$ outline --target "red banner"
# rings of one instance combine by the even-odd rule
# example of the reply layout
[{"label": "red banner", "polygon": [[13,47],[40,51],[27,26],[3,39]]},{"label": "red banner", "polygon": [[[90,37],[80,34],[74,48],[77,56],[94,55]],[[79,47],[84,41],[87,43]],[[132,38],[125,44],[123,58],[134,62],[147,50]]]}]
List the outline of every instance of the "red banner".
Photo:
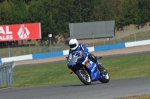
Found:
[{"label": "red banner", "polygon": [[27,24],[22,24],[6,25],[1,25],[0,28],[0,41],[7,41],[22,40],[36,39],[40,39],[41,37],[41,27],[40,23],[29,23]]}]

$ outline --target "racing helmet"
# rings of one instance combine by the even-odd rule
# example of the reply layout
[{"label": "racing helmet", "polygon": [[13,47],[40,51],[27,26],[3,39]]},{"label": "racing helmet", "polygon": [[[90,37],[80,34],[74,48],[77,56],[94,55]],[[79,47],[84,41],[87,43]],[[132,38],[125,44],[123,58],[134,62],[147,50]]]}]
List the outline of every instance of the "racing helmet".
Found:
[{"label": "racing helmet", "polygon": [[77,40],[78,39],[72,39],[69,41],[69,45],[71,50],[75,50],[78,46],[79,44]]}]

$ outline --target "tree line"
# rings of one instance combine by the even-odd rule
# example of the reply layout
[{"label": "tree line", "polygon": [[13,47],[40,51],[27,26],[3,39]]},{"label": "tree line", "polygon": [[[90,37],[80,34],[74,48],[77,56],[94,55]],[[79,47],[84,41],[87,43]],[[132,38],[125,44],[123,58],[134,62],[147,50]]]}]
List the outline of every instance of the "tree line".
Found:
[{"label": "tree line", "polygon": [[69,33],[69,26],[68,28],[69,23],[88,22],[100,21],[115,20],[116,24],[116,27],[120,28],[126,25],[133,24],[141,25],[145,23],[150,21],[150,0],[0,0],[0,25],[9,24],[15,24],[26,23],[39,22],[41,23],[42,39],[48,39],[48,34],[51,34],[50,33],[54,36],[60,34],[61,34],[65,37],[68,37]]}]

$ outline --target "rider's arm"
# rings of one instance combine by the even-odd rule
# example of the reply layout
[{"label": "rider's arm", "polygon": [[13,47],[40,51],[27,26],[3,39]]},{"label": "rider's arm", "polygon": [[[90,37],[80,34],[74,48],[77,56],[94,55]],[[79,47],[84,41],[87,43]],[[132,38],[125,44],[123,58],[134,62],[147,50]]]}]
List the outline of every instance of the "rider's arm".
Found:
[{"label": "rider's arm", "polygon": [[82,50],[84,53],[81,55],[85,58],[89,55],[87,54],[91,54],[88,52],[88,48],[83,44],[80,44],[80,46]]},{"label": "rider's arm", "polygon": [[88,53],[88,48],[83,44],[80,45],[80,46],[83,51],[83,52],[88,54],[89,52]]}]

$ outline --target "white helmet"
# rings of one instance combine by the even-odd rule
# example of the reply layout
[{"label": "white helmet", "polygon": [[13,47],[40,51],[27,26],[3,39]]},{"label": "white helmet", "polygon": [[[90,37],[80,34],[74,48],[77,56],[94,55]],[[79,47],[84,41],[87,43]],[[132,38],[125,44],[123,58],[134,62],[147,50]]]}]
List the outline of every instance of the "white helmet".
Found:
[{"label": "white helmet", "polygon": [[69,41],[69,45],[71,50],[75,50],[78,46],[79,45],[77,39],[72,39]]}]

